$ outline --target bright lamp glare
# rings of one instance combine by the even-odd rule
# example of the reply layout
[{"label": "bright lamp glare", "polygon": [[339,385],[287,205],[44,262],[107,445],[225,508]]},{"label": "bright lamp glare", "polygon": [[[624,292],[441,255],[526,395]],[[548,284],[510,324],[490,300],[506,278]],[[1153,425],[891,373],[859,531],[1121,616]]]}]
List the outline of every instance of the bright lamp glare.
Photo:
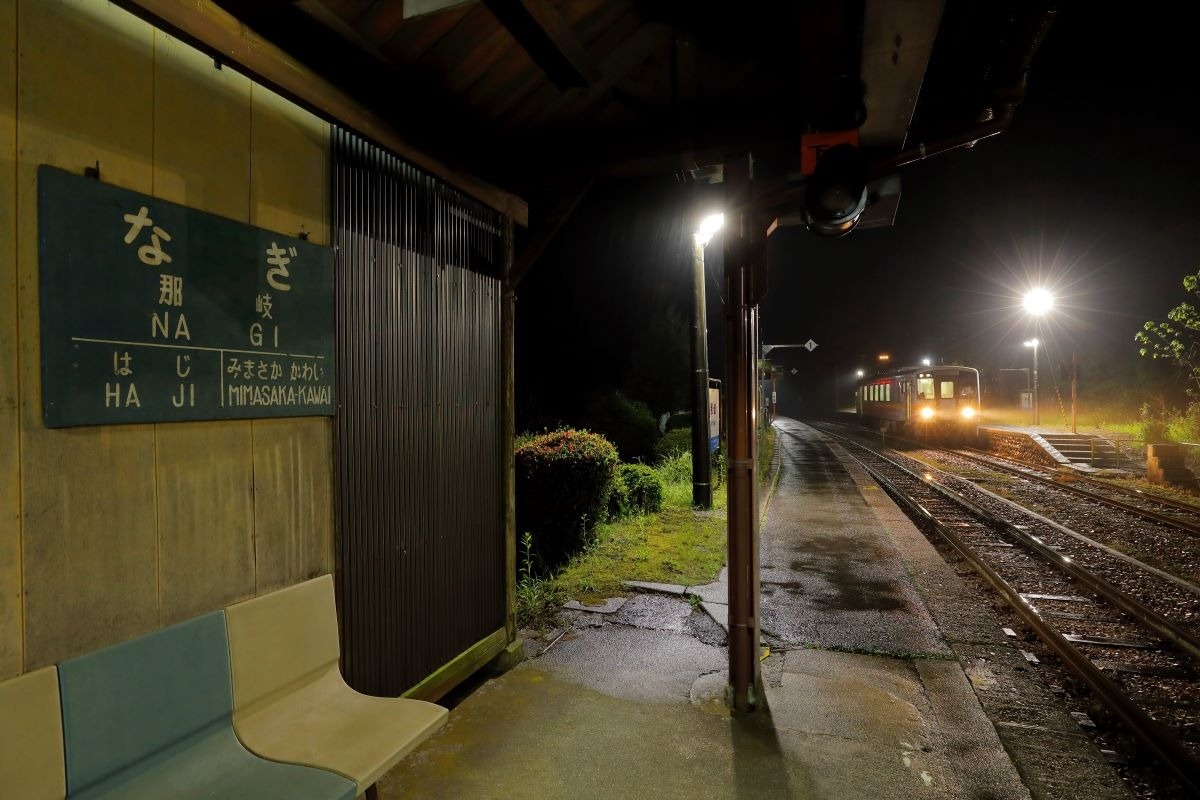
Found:
[{"label": "bright lamp glare", "polygon": [[1039,346],[1040,342],[1038,339],[1034,338],[1035,339],[1028,340],[1023,343],[1025,347],[1031,347],[1035,348]]},{"label": "bright lamp glare", "polygon": [[724,214],[714,214],[705,218],[698,229],[695,233],[696,240],[702,245],[706,245],[715,233],[722,227],[724,220]]},{"label": "bright lamp glare", "polygon": [[931,359],[929,358],[923,358],[921,363],[925,366],[930,366],[931,364]]},{"label": "bright lamp glare", "polygon": [[856,376],[860,378],[864,377],[864,370],[860,369],[859,368],[856,372]]},{"label": "bright lamp glare", "polygon": [[924,419],[928,420],[933,418],[935,412],[933,408],[929,407],[923,407],[920,411],[920,416]]},{"label": "bright lamp glare", "polygon": [[962,408],[961,413],[964,418],[969,419],[973,418],[976,414],[974,407],[967,406]]},{"label": "bright lamp glare", "polygon": [[1038,288],[1030,291],[1024,296],[1023,305],[1028,312],[1035,315],[1040,315],[1045,313],[1053,307],[1054,299],[1052,295],[1046,289]]}]

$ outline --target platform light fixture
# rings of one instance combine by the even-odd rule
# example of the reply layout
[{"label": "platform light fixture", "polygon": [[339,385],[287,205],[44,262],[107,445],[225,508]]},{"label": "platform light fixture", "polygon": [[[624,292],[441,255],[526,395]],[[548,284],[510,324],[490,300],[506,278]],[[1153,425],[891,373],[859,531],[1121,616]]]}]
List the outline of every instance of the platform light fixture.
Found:
[{"label": "platform light fixture", "polygon": [[1026,311],[1035,316],[1040,316],[1046,313],[1054,307],[1054,297],[1049,291],[1043,288],[1034,288],[1025,294],[1023,300],[1023,305]]},{"label": "platform light fixture", "polygon": [[710,483],[711,459],[707,426],[699,423],[708,418],[708,361],[704,258],[706,246],[724,223],[723,213],[713,213],[703,219],[693,235],[693,340],[691,351],[693,374],[692,399],[693,431],[692,442],[693,504],[702,509],[709,509],[712,505],[712,488]]},{"label": "platform light fixture", "polygon": [[878,361],[881,363],[886,363],[890,361],[890,354],[886,353],[880,353],[878,356]]},{"label": "platform light fixture", "polygon": [[860,378],[864,377],[864,373],[865,374],[863,369],[860,369],[856,370],[856,377]]},{"label": "platform light fixture", "polygon": [[927,367],[931,365],[931,359],[927,357],[922,359],[922,365]]},{"label": "platform light fixture", "polygon": [[[1026,311],[1034,317],[1035,333],[1040,333],[1040,318],[1054,307],[1054,297],[1047,289],[1039,287],[1035,287],[1026,293],[1023,298],[1023,305]],[[1025,342],[1025,346],[1033,348],[1033,425],[1040,425],[1040,418],[1038,396],[1039,392],[1038,381],[1038,349],[1039,341],[1036,337]]]},{"label": "platform light fixture", "polygon": [[1033,348],[1033,417],[1035,426],[1039,424],[1038,401],[1038,349],[1040,342],[1038,338],[1033,338],[1024,342],[1024,346]]},{"label": "platform light fixture", "polygon": [[714,234],[723,226],[724,216],[722,213],[718,213],[709,215],[703,219],[699,227],[694,234],[695,240],[701,246],[706,246]]}]

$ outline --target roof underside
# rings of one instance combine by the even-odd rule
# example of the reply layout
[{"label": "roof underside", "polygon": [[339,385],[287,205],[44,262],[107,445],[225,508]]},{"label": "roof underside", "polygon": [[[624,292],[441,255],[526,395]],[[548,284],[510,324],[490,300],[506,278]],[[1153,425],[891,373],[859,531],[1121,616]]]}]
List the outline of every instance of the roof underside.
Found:
[{"label": "roof underside", "polygon": [[801,133],[861,127],[863,144],[884,155],[899,152],[907,139],[952,135],[996,116],[997,104],[1018,101],[1026,67],[1050,15],[1045,5],[983,0],[898,0],[702,3],[673,0],[476,0],[453,5],[451,0],[217,0],[225,10],[400,130],[413,145],[449,163],[537,201],[562,183],[620,174],[680,171],[720,161],[724,154],[752,150],[768,159],[797,160]]}]

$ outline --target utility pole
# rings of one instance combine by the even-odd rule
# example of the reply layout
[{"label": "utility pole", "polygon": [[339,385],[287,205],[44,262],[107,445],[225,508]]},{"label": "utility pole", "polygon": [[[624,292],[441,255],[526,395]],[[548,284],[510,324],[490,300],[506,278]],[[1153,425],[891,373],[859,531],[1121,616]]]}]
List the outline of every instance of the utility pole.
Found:
[{"label": "utility pole", "polygon": [[761,267],[763,230],[752,207],[753,160],[748,154],[727,160],[724,173],[728,225],[725,240],[724,274],[726,286],[726,338],[727,360],[725,403],[728,429],[728,601],[730,704],[735,711],[752,711],[761,700],[762,688],[759,660],[759,551],[758,547],[756,394],[758,390],[758,351],[757,310],[758,296],[765,288],[754,267]]},{"label": "utility pole", "polygon": [[691,353],[693,373],[692,402],[692,443],[693,505],[706,510],[712,508],[711,459],[709,447],[708,414],[708,361],[705,286],[704,248],[719,224],[710,222],[715,218],[710,217],[693,236],[693,332]]}]

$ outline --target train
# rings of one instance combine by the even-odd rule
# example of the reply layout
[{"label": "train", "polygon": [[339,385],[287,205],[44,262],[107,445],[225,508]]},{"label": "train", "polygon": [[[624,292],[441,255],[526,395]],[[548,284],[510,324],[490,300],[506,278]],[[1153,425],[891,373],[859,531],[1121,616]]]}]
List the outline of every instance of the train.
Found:
[{"label": "train", "polygon": [[862,425],[910,437],[946,441],[967,441],[975,438],[980,414],[980,378],[978,369],[961,365],[902,367],[859,379],[856,391],[856,411]]}]

